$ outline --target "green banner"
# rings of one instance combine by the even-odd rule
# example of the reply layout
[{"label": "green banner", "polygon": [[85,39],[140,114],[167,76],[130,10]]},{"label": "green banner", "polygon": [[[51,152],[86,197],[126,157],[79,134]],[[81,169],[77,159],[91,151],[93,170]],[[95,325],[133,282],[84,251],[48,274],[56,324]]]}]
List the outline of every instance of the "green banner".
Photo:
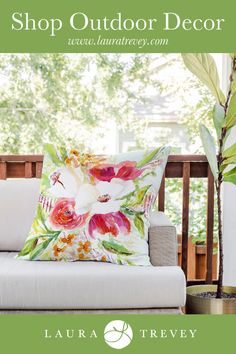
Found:
[{"label": "green banner", "polygon": [[210,0],[187,1],[179,0],[146,0],[142,2],[133,1],[89,0],[68,0],[64,2],[53,0],[49,1],[45,0],[38,1],[26,0],[0,0],[0,46],[1,52],[114,52],[126,52],[133,53],[144,52],[148,53],[163,52],[230,52],[235,51],[236,44],[235,37],[235,0],[226,0],[222,2]]},{"label": "green banner", "polygon": [[210,352],[216,354],[224,352],[226,348],[233,348],[235,336],[235,316],[192,316],[170,315],[144,315],[140,316],[134,315],[53,315],[1,315],[0,320],[0,331],[1,349],[4,348],[5,353],[63,354],[84,353],[114,353],[117,348],[122,352],[131,354],[146,353],[150,354],[155,353],[174,353],[189,354]]}]

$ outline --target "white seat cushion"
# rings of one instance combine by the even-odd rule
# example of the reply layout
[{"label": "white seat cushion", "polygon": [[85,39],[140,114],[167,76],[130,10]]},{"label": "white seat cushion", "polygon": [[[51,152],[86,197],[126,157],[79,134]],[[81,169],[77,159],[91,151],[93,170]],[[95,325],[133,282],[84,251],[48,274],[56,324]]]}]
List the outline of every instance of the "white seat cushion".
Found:
[{"label": "white seat cushion", "polygon": [[62,262],[30,261],[19,260],[15,258],[16,253],[10,252],[0,252],[0,309],[116,309],[139,308],[167,308],[183,306],[185,303],[185,278],[181,268],[172,266],[170,267],[161,267],[147,266],[149,267],[135,266],[135,267],[105,263],[93,262],[70,262],[66,263]]}]

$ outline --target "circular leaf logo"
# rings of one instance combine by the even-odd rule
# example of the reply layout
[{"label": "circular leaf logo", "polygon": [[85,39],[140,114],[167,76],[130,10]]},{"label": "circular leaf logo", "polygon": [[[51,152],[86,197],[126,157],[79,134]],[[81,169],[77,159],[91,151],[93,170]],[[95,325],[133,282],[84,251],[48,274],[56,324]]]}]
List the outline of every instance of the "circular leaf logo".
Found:
[{"label": "circular leaf logo", "polygon": [[108,323],[105,328],[104,333],[104,339],[107,344],[111,347],[115,349],[122,349],[128,346],[131,342],[133,337],[133,333],[132,329],[129,324],[121,320],[116,320]]}]

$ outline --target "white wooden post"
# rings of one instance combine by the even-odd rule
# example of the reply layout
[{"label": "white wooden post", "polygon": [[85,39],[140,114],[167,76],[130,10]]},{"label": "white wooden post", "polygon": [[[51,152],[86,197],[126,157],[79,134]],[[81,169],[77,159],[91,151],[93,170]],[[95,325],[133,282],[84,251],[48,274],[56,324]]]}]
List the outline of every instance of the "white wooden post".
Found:
[{"label": "white wooden post", "polygon": [[[224,253],[224,285],[229,285],[236,286],[236,186],[228,183],[224,183],[223,190],[223,231]],[[224,56],[223,61],[223,86],[226,90],[226,83],[227,83],[230,71],[230,61],[227,56]],[[236,129],[234,128],[231,133],[228,141],[227,145],[231,145],[236,142]]]}]

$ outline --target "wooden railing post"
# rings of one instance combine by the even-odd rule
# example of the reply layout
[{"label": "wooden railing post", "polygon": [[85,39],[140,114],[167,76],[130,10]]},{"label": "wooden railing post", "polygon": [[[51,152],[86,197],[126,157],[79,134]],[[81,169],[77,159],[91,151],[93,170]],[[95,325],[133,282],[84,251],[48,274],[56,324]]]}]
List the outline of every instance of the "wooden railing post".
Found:
[{"label": "wooden railing post", "polygon": [[41,178],[42,168],[43,163],[41,162],[36,162],[36,178]]},{"label": "wooden railing post", "polygon": [[160,187],[158,197],[158,209],[159,211],[163,211],[164,213],[165,207],[165,172],[164,172]]},{"label": "wooden railing post", "polygon": [[32,162],[25,162],[25,178],[32,178],[33,174],[32,169]]},{"label": "wooden railing post", "polygon": [[5,161],[0,161],[0,179],[5,180],[7,177],[7,165]]},{"label": "wooden railing post", "polygon": [[189,219],[189,199],[190,177],[190,162],[184,162],[183,165],[183,194],[182,215],[182,268],[185,274],[187,280],[188,268],[188,241]]}]

